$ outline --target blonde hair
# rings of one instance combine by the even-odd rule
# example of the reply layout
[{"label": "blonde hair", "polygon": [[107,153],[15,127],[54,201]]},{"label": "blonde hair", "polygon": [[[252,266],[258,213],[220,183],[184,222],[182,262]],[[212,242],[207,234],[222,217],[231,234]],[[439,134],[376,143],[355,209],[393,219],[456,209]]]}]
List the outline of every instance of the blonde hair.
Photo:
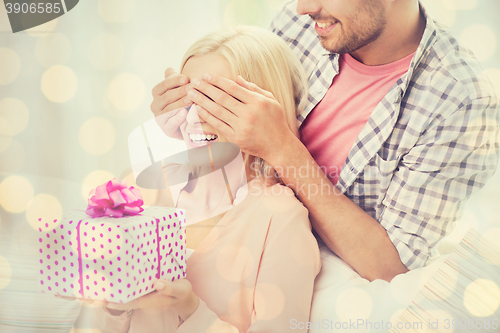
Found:
[{"label": "blonde hair", "polygon": [[[182,61],[181,72],[189,58],[211,54],[216,54],[223,57],[229,63],[233,76],[240,75],[244,79],[255,84],[261,88],[272,93],[282,107],[287,124],[294,134],[298,137],[298,125],[296,117],[302,109],[307,97],[307,78],[300,62],[285,42],[274,34],[261,28],[246,26],[240,26],[233,29],[225,30],[212,33],[200,39],[188,49]],[[252,166],[252,170],[264,175],[266,179],[281,182],[274,169],[265,161],[258,157],[244,154],[245,165]]]}]

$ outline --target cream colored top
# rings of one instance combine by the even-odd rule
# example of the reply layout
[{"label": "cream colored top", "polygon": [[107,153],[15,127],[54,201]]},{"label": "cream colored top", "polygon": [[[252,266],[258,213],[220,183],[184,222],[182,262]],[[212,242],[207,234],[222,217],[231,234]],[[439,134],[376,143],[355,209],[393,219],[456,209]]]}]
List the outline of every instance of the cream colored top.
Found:
[{"label": "cream colored top", "polygon": [[[236,198],[242,200],[224,216],[187,260],[187,279],[192,283],[193,289],[200,299],[200,307],[181,325],[178,316],[171,309],[135,310],[130,318],[126,313],[119,316],[105,316],[103,332],[190,332],[283,332],[291,330],[292,322],[307,322],[309,318],[314,280],[321,267],[318,245],[312,233],[307,210],[295,197],[290,189],[278,184],[267,187],[255,179],[248,183],[248,194],[243,200],[237,195],[243,192],[238,191]],[[304,332],[308,330],[293,329],[294,332]]]}]

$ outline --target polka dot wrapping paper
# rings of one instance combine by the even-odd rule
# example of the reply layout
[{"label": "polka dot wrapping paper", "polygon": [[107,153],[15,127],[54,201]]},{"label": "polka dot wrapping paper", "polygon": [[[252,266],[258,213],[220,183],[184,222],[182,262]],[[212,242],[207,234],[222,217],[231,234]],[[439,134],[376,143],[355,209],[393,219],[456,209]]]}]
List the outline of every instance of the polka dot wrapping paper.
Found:
[{"label": "polka dot wrapping paper", "polygon": [[148,207],[139,215],[118,218],[108,217],[91,218],[83,211],[72,211],[63,215],[62,220],[45,221],[39,218],[40,228],[39,248],[40,278],[39,284],[42,292],[66,296],[111,302],[125,303],[154,291],[153,283],[158,279],[173,281],[185,277],[186,243],[185,230],[185,211],[176,208]]}]

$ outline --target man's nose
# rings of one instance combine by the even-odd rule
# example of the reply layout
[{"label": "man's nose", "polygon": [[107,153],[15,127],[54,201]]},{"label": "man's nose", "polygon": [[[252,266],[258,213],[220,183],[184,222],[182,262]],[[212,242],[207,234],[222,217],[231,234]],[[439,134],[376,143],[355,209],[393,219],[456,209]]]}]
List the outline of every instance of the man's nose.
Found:
[{"label": "man's nose", "polygon": [[303,15],[309,15],[319,13],[321,10],[321,6],[317,0],[298,0],[297,7],[296,9],[298,14]]},{"label": "man's nose", "polygon": [[197,108],[198,106],[194,104],[189,107],[188,113],[186,117],[187,122],[190,124],[200,123],[204,123],[205,121],[201,118],[199,117]]}]

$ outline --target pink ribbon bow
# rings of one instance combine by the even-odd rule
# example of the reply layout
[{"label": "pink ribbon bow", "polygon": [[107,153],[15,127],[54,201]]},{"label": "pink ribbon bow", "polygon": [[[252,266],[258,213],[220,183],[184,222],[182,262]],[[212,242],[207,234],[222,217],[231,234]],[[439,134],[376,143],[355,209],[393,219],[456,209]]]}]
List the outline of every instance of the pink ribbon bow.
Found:
[{"label": "pink ribbon bow", "polygon": [[120,181],[115,178],[91,190],[89,194],[88,205],[86,212],[89,216],[94,217],[108,216],[115,217],[121,217],[125,215],[136,215],[145,210],[141,207],[143,204],[143,200],[139,190],[132,186],[128,188],[124,181]]}]

